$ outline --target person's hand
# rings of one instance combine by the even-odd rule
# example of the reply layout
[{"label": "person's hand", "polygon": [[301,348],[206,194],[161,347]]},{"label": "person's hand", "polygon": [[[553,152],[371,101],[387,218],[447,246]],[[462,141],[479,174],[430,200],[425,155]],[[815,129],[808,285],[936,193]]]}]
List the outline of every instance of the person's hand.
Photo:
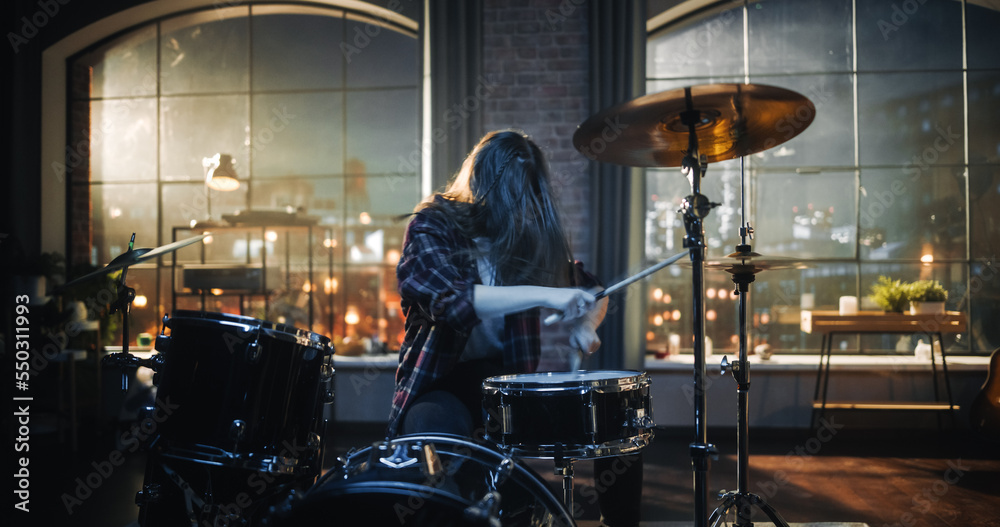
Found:
[{"label": "person's hand", "polygon": [[559,320],[570,320],[579,319],[589,313],[596,306],[596,300],[594,294],[588,291],[582,289],[568,288],[554,288],[551,291],[548,307],[556,310],[560,312],[559,316],[554,316],[546,318],[546,324],[550,324]]},{"label": "person's hand", "polygon": [[602,342],[596,333],[593,325],[586,317],[582,317],[573,326],[569,339],[570,345],[575,349],[579,349],[585,356],[589,356],[598,350]]}]

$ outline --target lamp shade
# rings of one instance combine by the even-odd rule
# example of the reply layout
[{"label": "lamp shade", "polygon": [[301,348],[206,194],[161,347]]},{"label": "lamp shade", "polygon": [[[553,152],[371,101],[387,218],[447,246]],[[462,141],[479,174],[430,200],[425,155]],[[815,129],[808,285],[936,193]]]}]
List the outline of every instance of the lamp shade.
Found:
[{"label": "lamp shade", "polygon": [[208,187],[214,190],[221,191],[233,191],[239,189],[240,183],[235,168],[235,162],[230,154],[216,154],[215,156],[203,159],[203,164],[207,169],[205,182]]}]

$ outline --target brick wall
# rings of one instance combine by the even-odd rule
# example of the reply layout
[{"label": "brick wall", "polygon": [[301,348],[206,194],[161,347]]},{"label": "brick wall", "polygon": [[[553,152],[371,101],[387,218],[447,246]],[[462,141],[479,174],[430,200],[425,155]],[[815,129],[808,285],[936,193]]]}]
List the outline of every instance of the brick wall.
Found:
[{"label": "brick wall", "polygon": [[[578,125],[588,117],[588,26],[585,0],[485,0],[483,18],[483,74],[496,87],[483,107],[483,124],[486,129],[520,128],[531,136],[547,156],[560,209],[575,257],[586,263],[591,260],[589,203],[590,197],[587,159],[572,146],[572,136]],[[576,352],[567,347],[568,329],[560,323],[543,330],[543,352],[539,371],[574,369]]]},{"label": "brick wall", "polygon": [[572,135],[576,128],[588,115],[588,82],[587,9],[584,0],[487,0],[484,5],[483,44],[483,75],[497,86],[484,106],[483,119],[485,131],[503,128],[520,128],[533,137],[548,157],[562,214],[576,257],[586,262],[591,256],[589,238],[589,189],[586,160],[572,145]]}]

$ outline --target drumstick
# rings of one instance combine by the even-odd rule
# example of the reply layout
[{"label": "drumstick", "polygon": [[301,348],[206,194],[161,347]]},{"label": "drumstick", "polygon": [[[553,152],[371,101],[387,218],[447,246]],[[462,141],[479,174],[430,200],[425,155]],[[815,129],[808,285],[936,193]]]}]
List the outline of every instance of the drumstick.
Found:
[{"label": "drumstick", "polygon": [[[683,251],[638,273],[623,280],[595,294],[595,300],[598,300],[627,286],[650,275],[671,264],[679,260],[689,253],[689,251]],[[562,319],[562,313],[554,313],[544,320],[545,325],[550,325],[555,323]]]}]

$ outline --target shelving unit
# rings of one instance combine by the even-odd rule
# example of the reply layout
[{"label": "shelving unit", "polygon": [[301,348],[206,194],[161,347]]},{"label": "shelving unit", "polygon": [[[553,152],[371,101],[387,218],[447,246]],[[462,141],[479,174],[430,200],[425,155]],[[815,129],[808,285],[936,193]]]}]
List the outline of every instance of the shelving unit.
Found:
[{"label": "shelving unit", "polygon": [[[255,300],[263,303],[264,318],[278,320],[286,315],[275,315],[275,294],[285,294],[281,307],[295,319],[282,322],[312,331],[316,320],[314,295],[317,271],[324,270],[327,277],[333,276],[333,252],[316,241],[316,234],[322,234],[325,240],[332,237],[329,229],[309,223],[305,224],[230,225],[206,224],[172,227],[173,241],[206,232],[213,235],[199,246],[200,254],[196,262],[180,260],[177,251],[171,255],[171,311],[177,311],[179,298],[198,297],[201,310],[206,310],[209,297],[238,297],[240,315],[253,316],[251,306]],[[333,296],[328,294],[328,326],[333,327]]]}]

